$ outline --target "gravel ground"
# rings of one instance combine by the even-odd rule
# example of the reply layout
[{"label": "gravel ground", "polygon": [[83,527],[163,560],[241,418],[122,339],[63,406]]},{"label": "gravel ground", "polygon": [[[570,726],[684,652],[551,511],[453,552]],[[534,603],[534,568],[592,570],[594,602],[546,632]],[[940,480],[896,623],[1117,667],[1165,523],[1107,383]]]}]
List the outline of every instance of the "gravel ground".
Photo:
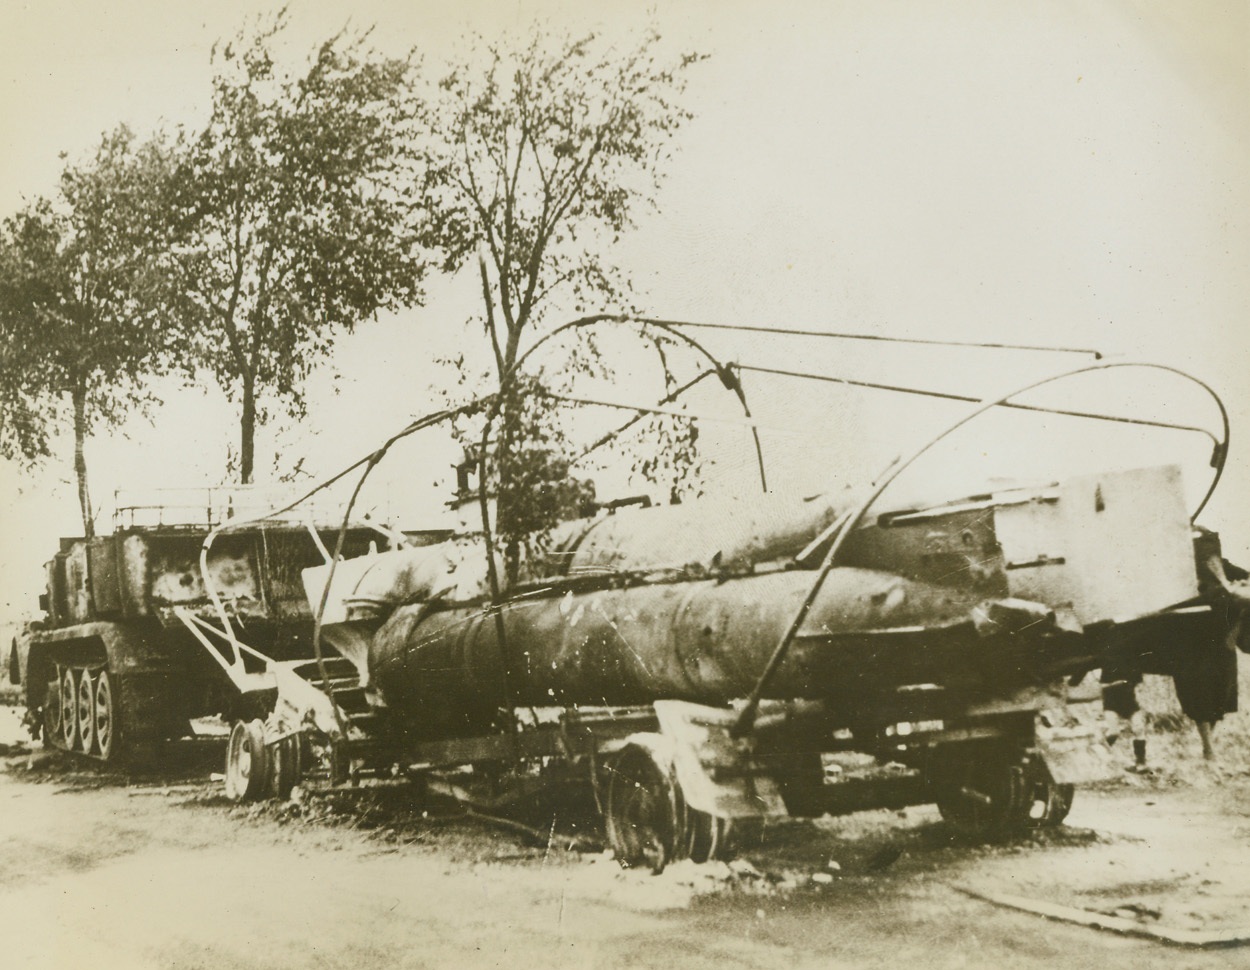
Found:
[{"label": "gravel ground", "polygon": [[289,803],[241,807],[228,804],[208,776],[219,769],[223,743],[212,739],[169,746],[159,772],[116,773],[22,744],[16,709],[0,706],[0,961],[5,968],[296,967],[823,967],[1201,968],[1245,966],[1250,950],[1197,951],[1044,919],[968,896],[1006,894],[1113,915],[1139,928],[1231,933],[1249,927],[1250,779],[1240,720],[1221,730],[1221,763],[1211,767],[1198,760],[1196,734],[1156,736],[1151,752],[1159,770],[1079,793],[1067,827],[1019,844],[977,847],[953,840],[931,807],[771,825],[760,848],[732,864],[674,865],[660,876],[621,870],[596,844],[598,834],[583,799],[531,805],[519,818],[546,834],[538,839],[466,814],[458,804],[402,786],[313,794]]}]

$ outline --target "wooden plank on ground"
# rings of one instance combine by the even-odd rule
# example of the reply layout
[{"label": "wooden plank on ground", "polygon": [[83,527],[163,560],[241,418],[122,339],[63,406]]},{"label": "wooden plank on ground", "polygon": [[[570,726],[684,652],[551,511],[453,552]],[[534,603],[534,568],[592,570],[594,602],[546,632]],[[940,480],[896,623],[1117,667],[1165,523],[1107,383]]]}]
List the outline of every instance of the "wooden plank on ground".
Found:
[{"label": "wooden plank on ground", "polygon": [[997,906],[1028,912],[1050,919],[1072,923],[1119,934],[1146,938],[1172,945],[1204,949],[1229,948],[1250,944],[1250,928],[1232,930],[1204,931],[1152,926],[1130,919],[1008,894],[987,893],[963,886],[952,886],[959,892]]}]

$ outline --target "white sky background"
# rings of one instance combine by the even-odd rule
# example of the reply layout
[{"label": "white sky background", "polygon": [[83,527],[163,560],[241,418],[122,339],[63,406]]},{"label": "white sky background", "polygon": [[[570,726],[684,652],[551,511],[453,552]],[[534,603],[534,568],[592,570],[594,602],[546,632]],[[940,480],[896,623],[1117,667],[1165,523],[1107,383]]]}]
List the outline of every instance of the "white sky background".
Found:
[{"label": "white sky background", "polygon": [[[691,73],[687,102],[697,116],[681,135],[658,208],[613,256],[649,295],[645,303],[660,317],[953,339],[1086,347],[1182,367],[1207,381],[1225,398],[1233,423],[1232,454],[1224,482],[1201,521],[1222,531],[1231,559],[1250,560],[1250,292],[1250,4],[1217,0],[1064,2],[691,2],[656,3],[654,16],[667,42],[713,55]],[[194,123],[208,110],[209,46],[236,31],[254,2],[0,2],[0,214],[54,188],[61,150],[80,158],[117,122],[147,131],[161,119]],[[430,280],[426,307],[364,325],[334,356],[338,379],[319,379],[306,423],[284,434],[283,469],[300,456],[317,476],[339,470],[414,416],[436,405],[429,358],[477,338],[459,328],[478,296],[475,281]],[[748,386],[772,462],[775,484],[813,488],[860,479],[958,411],[939,403],[751,377]],[[466,30],[523,32],[535,15],[617,33],[646,22],[641,3],[292,2],[290,37],[301,54],[347,22],[378,25],[375,42],[393,53],[415,43],[435,65]],[[1086,360],[1078,357],[750,339],[696,331],[716,354],[750,362],[985,395]],[[88,443],[95,503],[108,506],[113,488],[216,482],[238,420],[215,393],[179,390],[149,423]],[[916,472],[920,483],[982,458],[968,476],[1042,472],[1053,462],[1079,467],[1185,459],[1189,488],[1199,497],[1207,484],[1204,445],[1183,435],[1090,434],[1070,421],[1011,418],[984,424],[986,433]],[[32,605],[57,536],[78,532],[69,440],[62,461],[33,476],[0,465],[0,623]],[[1215,427],[1211,405],[1180,383],[1156,375],[1113,382],[1109,392],[1064,384],[1046,400]],[[432,483],[447,481],[451,453],[428,442],[408,449],[378,487],[397,509],[429,509]],[[753,460],[742,429],[708,425],[711,491],[749,489]],[[726,415],[737,413],[710,382],[691,407]],[[268,467],[261,436],[257,469]]]}]

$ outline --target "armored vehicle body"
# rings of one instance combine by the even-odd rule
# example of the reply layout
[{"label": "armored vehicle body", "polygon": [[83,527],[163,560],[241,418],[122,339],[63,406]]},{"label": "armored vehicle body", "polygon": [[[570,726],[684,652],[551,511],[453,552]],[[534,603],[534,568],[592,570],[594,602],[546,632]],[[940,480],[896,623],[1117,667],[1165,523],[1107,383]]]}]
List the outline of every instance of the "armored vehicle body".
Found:
[{"label": "armored vehicle body", "polygon": [[[332,530],[322,534],[308,526],[270,522],[228,532],[203,556],[205,539],[222,522],[225,512],[208,501],[198,522],[169,522],[165,506],[160,521],[142,524],[125,521],[122,509],[114,534],[91,539],[67,538],[46,566],[46,592],[39,598],[44,614],[13,642],[9,659],[10,678],[23,686],[29,721],[48,745],[111,761],[142,743],[186,736],[192,719],[236,711],[239,693],[178,617],[178,611],[216,616],[221,608],[270,656],[281,658],[310,656],[313,615],[303,594],[300,570],[325,561],[324,541],[335,541]],[[391,541],[374,529],[350,529],[344,546],[355,555]]]}]

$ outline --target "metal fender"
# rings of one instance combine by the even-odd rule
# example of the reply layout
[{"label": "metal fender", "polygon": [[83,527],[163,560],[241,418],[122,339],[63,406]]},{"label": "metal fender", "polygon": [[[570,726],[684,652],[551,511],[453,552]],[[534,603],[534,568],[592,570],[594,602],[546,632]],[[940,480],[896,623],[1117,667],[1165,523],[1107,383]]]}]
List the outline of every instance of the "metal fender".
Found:
[{"label": "metal fender", "polygon": [[731,709],[706,706],[683,701],[656,701],[654,706],[660,725],[660,734],[639,735],[640,743],[655,745],[652,751],[669,759],[687,805],[716,818],[733,819],[787,814],[779,788],[775,781],[755,768],[749,749],[729,735],[738,713]]}]

